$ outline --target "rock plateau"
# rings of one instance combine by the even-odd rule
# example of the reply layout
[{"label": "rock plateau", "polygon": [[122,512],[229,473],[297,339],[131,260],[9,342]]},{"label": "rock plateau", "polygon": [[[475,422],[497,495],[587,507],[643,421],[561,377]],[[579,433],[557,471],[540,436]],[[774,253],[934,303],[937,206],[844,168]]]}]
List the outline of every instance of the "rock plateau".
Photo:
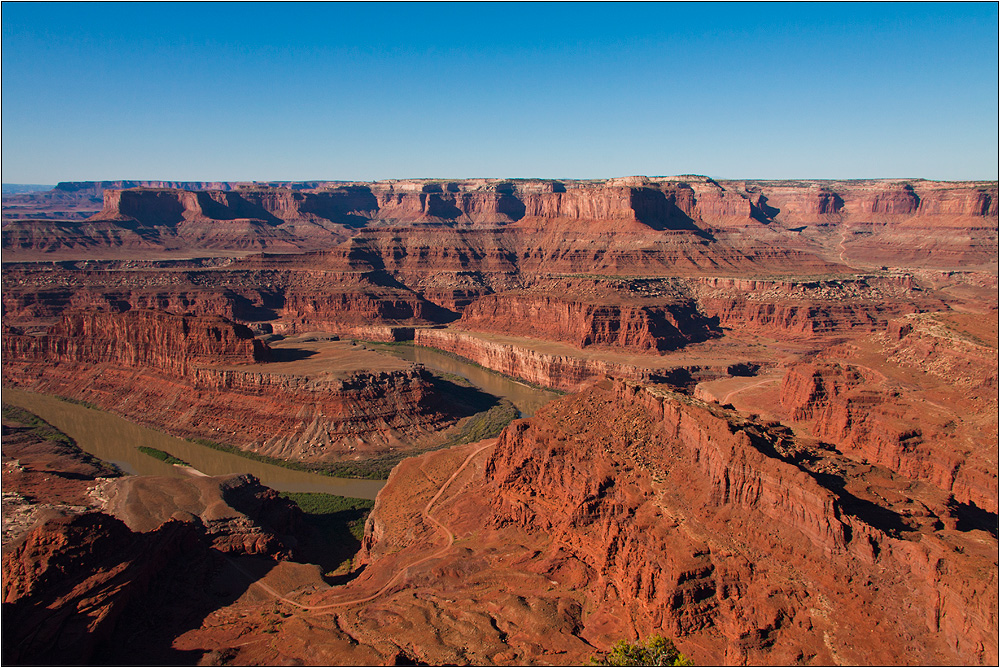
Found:
[{"label": "rock plateau", "polygon": [[[405,455],[380,494],[350,572],[332,579],[298,560],[296,517],[267,490],[246,477],[171,479],[117,476],[5,422],[5,520],[16,517],[4,549],[5,603],[41,630],[4,644],[11,662],[68,661],[72,642],[93,662],[129,661],[144,642],[163,661],[209,664],[582,664],[622,640],[665,635],[698,664],[996,664],[998,608],[998,191],[996,182],[936,182],[917,179],[778,181],[636,176],[597,181],[496,179],[241,183],[85,182],[3,198],[3,385],[84,401],[149,426],[300,464],[323,465]],[[509,425],[495,438],[467,444],[488,397],[461,382],[386,353],[409,346],[431,347],[523,382],[572,393]],[[157,610],[170,622],[154,631]]]}]

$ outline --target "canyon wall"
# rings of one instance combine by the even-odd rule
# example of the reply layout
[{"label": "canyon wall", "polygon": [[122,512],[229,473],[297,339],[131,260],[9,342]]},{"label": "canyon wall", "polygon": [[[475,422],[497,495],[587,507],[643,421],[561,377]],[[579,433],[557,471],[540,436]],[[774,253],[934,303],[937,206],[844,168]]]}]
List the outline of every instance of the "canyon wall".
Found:
[{"label": "canyon wall", "polygon": [[6,333],[3,339],[4,382],[33,391],[86,401],[145,425],[166,430],[176,435],[219,441],[268,456],[314,462],[338,461],[358,453],[381,453],[396,447],[407,447],[455,423],[462,412],[441,397],[429,372],[419,368],[392,371],[318,372],[309,376],[272,372],[262,360],[268,359],[268,348],[245,328],[219,318],[184,316],[155,312],[129,311],[125,313],[68,314],[41,337]]},{"label": "canyon wall", "polygon": [[653,379],[682,385],[693,381],[728,375],[725,367],[717,368],[694,366],[683,366],[660,368],[605,361],[598,358],[588,358],[546,353],[533,350],[527,340],[521,345],[505,342],[490,341],[488,337],[478,336],[453,330],[414,329],[414,343],[456,354],[488,369],[544,387],[573,392],[578,391],[607,376],[632,379]]},{"label": "canyon wall", "polygon": [[[559,236],[561,250],[594,254],[595,250],[570,238],[667,245],[672,261],[659,267],[712,266],[743,264],[747,258],[766,263],[774,252],[818,252],[875,264],[892,264],[892,258],[938,266],[989,262],[997,233],[997,186],[994,182],[862,181],[715,181],[706,177],[687,176],[663,178],[630,177],[605,181],[424,180],[359,183],[328,182],[255,184],[141,182],[61,184],[55,191],[17,195],[6,198],[3,249],[37,253],[68,253],[76,249],[120,249],[174,251],[193,247],[221,252],[269,249],[284,251],[335,247],[364,228],[407,225],[477,228],[508,227],[528,244],[540,234]],[[80,202],[61,202],[65,220],[57,222],[56,198],[94,198],[99,192],[104,202],[90,220],[79,221]],[[648,251],[605,263],[623,269],[638,262],[649,266]],[[41,220],[28,221],[34,201]],[[548,238],[541,248],[553,247]]]},{"label": "canyon wall", "polygon": [[963,418],[947,410],[939,416],[935,408],[926,406],[926,402],[901,393],[878,372],[848,364],[824,362],[796,364],[789,369],[782,380],[781,401],[793,420],[808,423],[815,437],[834,444],[855,459],[879,464],[914,480],[924,481],[952,494],[960,502],[974,505],[991,513],[997,513],[998,486],[996,468],[995,439],[982,434],[966,434],[955,421]]},{"label": "canyon wall", "polygon": [[720,334],[711,321],[703,316],[691,302],[649,305],[603,304],[544,294],[505,293],[482,297],[468,306],[457,324],[461,328],[562,341],[581,348],[589,346],[604,346],[643,352],[673,350],[691,342],[700,341]]},{"label": "canyon wall", "polygon": [[708,277],[693,280],[691,291],[696,296],[698,308],[707,316],[717,318],[719,326],[776,338],[815,339],[838,335],[883,331],[891,318],[906,314],[948,308],[943,301],[926,293],[910,275],[856,275],[850,277],[823,279],[798,279],[772,280],[748,278]]},{"label": "canyon wall", "polygon": [[[495,442],[424,455],[398,467],[383,490],[367,526],[361,561],[369,589],[384,581],[374,574],[408,563],[408,588],[382,593],[376,616],[347,609],[337,618],[365,650],[388,656],[400,651],[411,660],[438,662],[460,650],[470,663],[525,663],[546,650],[567,664],[578,664],[622,638],[642,639],[654,633],[674,638],[680,650],[702,665],[941,663],[989,663],[997,658],[996,538],[987,526],[968,527],[945,493],[922,487],[875,465],[858,465],[832,451],[811,448],[778,423],[762,423],[658,387],[626,381],[601,381],[585,391],[550,403],[529,419],[512,422]],[[385,648],[378,644],[378,615],[404,620]],[[462,634],[433,633],[455,614],[442,598],[461,606]],[[454,488],[427,481],[443,481],[469,465]],[[433,524],[443,524],[456,543],[450,546]],[[290,648],[297,631],[281,629]],[[302,656],[293,648],[272,658]]]},{"label": "canyon wall", "polygon": [[[109,511],[74,512],[40,522],[17,542],[6,546],[3,555],[4,661],[15,664],[130,664],[145,661],[168,664],[176,662],[179,654],[168,649],[174,634],[213,609],[225,588],[216,577],[229,563],[222,557],[256,556],[274,560],[288,559],[302,516],[296,507],[250,477],[199,478],[187,480],[129,476],[117,482],[130,488],[126,522]],[[128,527],[152,511],[166,514],[139,530]],[[145,498],[137,499],[141,487]]]},{"label": "canyon wall", "polygon": [[43,363],[107,363],[128,367],[145,366],[182,375],[187,373],[190,365],[218,365],[261,362],[270,358],[267,344],[255,338],[248,328],[220,317],[206,316],[185,316],[156,311],[131,310],[124,313],[92,312],[73,312],[64,314],[59,322],[44,337],[26,336],[7,331],[2,341],[4,361],[33,361]]},{"label": "canyon wall", "polygon": [[[956,574],[927,579],[925,561],[940,550],[940,538],[909,530],[908,539],[896,539],[847,504],[851,499],[821,485],[813,467],[797,466],[794,441],[788,433],[714,412],[682,396],[618,381],[608,395],[593,394],[566,401],[532,421],[515,423],[502,435],[486,467],[496,524],[552,534],[553,542],[585,565],[591,587],[613,590],[632,606],[639,628],[664,629],[680,639],[713,628],[721,645],[706,661],[732,663],[788,662],[791,652],[820,652],[814,659],[825,663],[823,651],[847,663],[889,660],[888,646],[908,637],[908,624],[920,625],[926,642],[903,652],[952,654],[974,663],[996,653],[996,607],[987,594],[996,574],[975,585]],[[827,610],[842,621],[855,615],[882,629],[874,633],[849,622],[830,627],[807,601],[826,597]],[[951,561],[956,571],[971,567],[989,574],[996,560],[977,550],[975,559]],[[909,585],[874,584],[883,569],[902,574]],[[960,590],[976,610],[946,604]],[[772,561],[777,549],[785,566],[767,565],[752,554],[767,554]],[[906,613],[890,600],[920,600]],[[553,580],[571,568],[553,560]],[[946,517],[947,508],[939,504],[934,511]]]}]

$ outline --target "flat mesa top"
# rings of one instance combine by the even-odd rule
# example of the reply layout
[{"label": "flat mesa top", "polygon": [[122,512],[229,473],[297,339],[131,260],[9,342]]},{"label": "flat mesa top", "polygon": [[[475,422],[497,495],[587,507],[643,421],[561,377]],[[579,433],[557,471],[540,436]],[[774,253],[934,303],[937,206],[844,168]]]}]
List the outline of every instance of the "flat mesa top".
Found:
[{"label": "flat mesa top", "polygon": [[268,373],[292,376],[322,376],[335,378],[345,378],[360,372],[388,372],[413,369],[414,363],[367,349],[360,343],[352,345],[352,340],[332,340],[330,333],[307,333],[267,343],[272,351],[273,360],[262,366],[256,365],[229,366],[228,369],[260,369]]}]

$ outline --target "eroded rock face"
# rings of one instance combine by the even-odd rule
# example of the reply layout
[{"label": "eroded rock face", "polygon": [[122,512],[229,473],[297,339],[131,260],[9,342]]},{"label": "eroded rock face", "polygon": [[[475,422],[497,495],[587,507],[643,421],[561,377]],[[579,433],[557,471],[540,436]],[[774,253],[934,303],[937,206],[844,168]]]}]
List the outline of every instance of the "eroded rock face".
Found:
[{"label": "eroded rock face", "polygon": [[226,600],[215,577],[228,564],[221,555],[286,559],[291,555],[299,528],[299,510],[250,476],[188,479],[127,476],[110,485],[111,499],[106,512],[85,512],[56,517],[38,525],[3,553],[5,662],[28,664],[134,663],[142,657],[176,663],[182,656],[169,648],[171,638]]},{"label": "eroded rock face", "polygon": [[24,664],[56,664],[73,665],[89,662],[105,644],[113,641],[115,627],[131,603],[149,591],[155,579],[178,575],[171,564],[182,560],[189,568],[197,565],[204,574],[205,549],[195,525],[174,520],[147,534],[133,533],[120,521],[106,514],[89,513],[52,520],[32,530],[19,545],[3,555],[4,596],[5,662]]},{"label": "eroded rock face", "polygon": [[613,347],[620,350],[655,351],[673,350],[693,341],[699,341],[722,334],[710,319],[704,317],[690,301],[663,305],[595,304],[547,295],[507,293],[483,297],[465,309],[458,326],[469,329],[564,341],[581,348],[592,346]]},{"label": "eroded rock face", "polygon": [[91,313],[79,312],[67,314],[43,337],[27,337],[8,332],[3,338],[3,355],[5,360],[33,360],[47,362],[109,363],[128,367],[145,366],[182,375],[186,374],[190,365],[219,365],[266,361],[269,353],[266,343],[255,338],[249,328],[218,317],[196,316],[179,316],[164,312],[131,310],[124,313]]},{"label": "eroded rock face", "polygon": [[124,476],[114,467],[80,450],[70,438],[28,413],[5,405],[3,443],[4,530],[2,567],[3,585],[3,661],[15,665],[69,665],[90,664],[133,665],[146,662],[168,665],[184,661],[184,655],[171,648],[171,639],[244,591],[246,581],[232,560],[248,556],[271,565],[294,556],[303,528],[300,510],[251,476],[188,477],[184,478]]},{"label": "eroded rock face", "polygon": [[408,439],[417,439],[454,424],[461,415],[444,403],[427,371],[420,369],[303,375],[272,373],[260,361],[268,358],[269,348],[245,327],[220,318],[183,316],[154,312],[129,311],[125,313],[68,314],[42,337],[9,333],[3,337],[4,381],[26,389],[84,400],[148,426],[166,428],[177,435],[218,440],[271,456],[309,461],[337,461],[360,449],[380,451],[393,446],[413,447]]},{"label": "eroded rock face", "polygon": [[877,463],[912,479],[927,482],[955,496],[960,502],[972,504],[991,513],[997,513],[997,487],[995,441],[986,434],[976,434],[977,428],[955,423],[958,416],[947,412],[940,416],[926,407],[926,402],[903,395],[879,373],[852,365],[827,362],[820,364],[803,363],[790,368],[782,381],[781,401],[793,420],[808,422],[815,437],[834,444],[856,459]]},{"label": "eroded rock face", "polygon": [[[414,661],[465,664],[582,663],[617,640],[661,632],[699,663],[986,663],[996,661],[996,184],[911,181],[780,182],[632,177],[601,182],[467,180],[236,185],[116,184],[66,186],[40,206],[47,217],[75,197],[103,196],[90,220],[78,221],[84,202],[64,221],[15,221],[4,229],[5,257],[47,260],[3,265],[4,382],[84,400],[181,435],[216,439],[277,457],[324,462],[396,449],[456,422],[426,372],[414,368],[327,373],[325,357],[303,371],[274,372],[297,353],[278,342],[271,352],[250,335],[314,333],[428,345],[535,384],[580,392],[509,428],[492,451],[482,444],[403,460],[380,498],[351,584],[330,589],[317,577],[262,616],[258,597],[232,602],[174,632],[169,643],[193,662],[366,664]],[[154,485],[121,481],[126,516],[154,533],[174,519],[208,528],[200,540],[229,555],[287,553],[292,549],[205,481]],[[692,400],[691,393],[743,411]]]},{"label": "eroded rock face", "polygon": [[780,338],[817,339],[884,330],[890,318],[909,313],[947,308],[943,302],[922,292],[910,275],[896,276],[855,276],[847,278],[815,280],[789,279],[778,281],[747,278],[703,278],[696,281],[693,290],[702,313],[718,319],[719,326]]},{"label": "eroded rock face", "polygon": [[124,521],[133,532],[153,531],[173,518],[194,521],[203,527],[205,537],[212,548],[223,553],[259,555],[283,559],[291,558],[297,543],[296,535],[301,531],[301,513],[295,505],[282,498],[273,490],[264,486],[252,475],[178,478],[151,476],[127,476],[104,488],[102,492],[107,497],[105,511]]},{"label": "eroded rock face", "polygon": [[694,378],[703,379],[727,375],[725,367],[680,366],[664,368],[655,368],[624,363],[541,352],[531,349],[526,341],[515,343],[488,340],[459,331],[428,329],[418,329],[413,332],[416,345],[422,345],[454,353],[489,369],[545,387],[574,392],[590,386],[596,381],[608,376],[632,379],[660,379],[680,385],[690,383]]},{"label": "eroded rock face", "polygon": [[[817,240],[833,236],[824,227],[842,229],[839,251],[872,263],[905,257],[940,267],[989,261],[996,238],[997,191],[995,182],[947,183],[916,181],[782,182],[748,181],[718,182],[706,177],[647,178],[633,177],[604,182],[471,180],[463,181],[399,181],[368,183],[295,183],[251,186],[234,184],[143,182],[122,182],[119,186],[147,186],[122,190],[113,183],[61,184],[54,191],[9,197],[4,216],[14,221],[4,229],[4,248],[37,251],[108,247],[173,250],[194,246],[230,250],[332,248],[368,225],[439,225],[472,227],[513,226],[537,238],[539,232],[557,232],[564,237],[559,256],[580,252],[599,262],[600,248],[566,243],[565,232],[597,238],[668,240],[672,264],[740,264],[748,257],[764,263],[775,248],[762,240],[782,238],[785,246],[797,247],[796,234],[804,225]],[[34,221],[23,225],[35,201],[40,219],[58,216],[52,205],[60,201],[68,219],[79,218],[80,198],[90,199],[103,194],[103,208],[90,220],[80,223]],[[649,249],[618,258],[622,266],[648,264]],[[716,251],[706,254],[697,246],[723,239],[743,250],[742,256],[716,243]],[[530,254],[544,259],[550,240]]]},{"label": "eroded rock face", "polygon": [[[307,662],[317,642],[327,663],[361,660],[522,664],[540,661],[578,666],[619,639],[658,633],[675,638],[680,649],[699,664],[886,663],[991,663],[997,657],[996,534],[966,525],[945,493],[873,465],[860,465],[834,452],[811,446],[780,425],[760,423],[658,387],[618,380],[548,404],[532,418],[513,422],[497,440],[406,459],[394,472],[368,521],[359,578],[346,587],[305,596],[304,623],[280,624],[272,647],[237,648],[237,662]],[[207,626],[179,640],[180,646],[224,651],[223,629]]]}]

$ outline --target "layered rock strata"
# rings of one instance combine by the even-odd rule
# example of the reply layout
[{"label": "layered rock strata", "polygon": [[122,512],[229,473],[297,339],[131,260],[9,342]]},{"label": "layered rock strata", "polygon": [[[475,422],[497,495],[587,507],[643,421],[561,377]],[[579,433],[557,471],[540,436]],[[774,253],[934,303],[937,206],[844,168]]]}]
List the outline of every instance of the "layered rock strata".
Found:
[{"label": "layered rock strata", "polygon": [[67,315],[43,337],[9,333],[3,338],[4,381],[26,389],[87,401],[145,425],[166,429],[178,436],[207,438],[278,458],[311,461],[336,461],[366,451],[380,452],[395,447],[412,447],[412,442],[452,425],[460,417],[442,401],[429,373],[422,369],[300,375],[273,373],[255,361],[267,356],[268,347],[252,336],[247,328],[221,319],[131,311],[121,314]]},{"label": "layered rock strata", "polygon": [[457,326],[468,329],[563,341],[581,348],[592,346],[647,352],[673,350],[692,342],[701,341],[721,334],[710,319],[704,317],[692,302],[648,305],[602,304],[549,295],[505,293],[484,297],[472,303],[465,309]]},{"label": "layered rock strata", "polygon": [[[228,565],[221,555],[287,559],[290,535],[278,536],[271,531],[295,531],[298,509],[248,476],[187,480],[160,478],[128,477],[120,480],[114,512],[127,518],[125,522],[106,512],[73,513],[41,522],[3,553],[4,661],[19,664],[132,663],[152,659],[172,664],[181,656],[170,648],[171,638],[232,595],[217,575]],[[130,529],[126,522],[141,526],[143,530]]]},{"label": "layered rock strata", "polygon": [[863,275],[832,279],[799,279],[771,280],[719,277],[703,278],[692,281],[691,292],[696,295],[698,307],[705,317],[717,318],[719,327],[782,339],[812,340],[884,330],[890,319],[910,313],[948,308],[941,300],[929,294],[909,274],[889,275]]},{"label": "layered rock strata", "polygon": [[572,392],[576,392],[607,376],[631,379],[652,379],[679,385],[728,375],[728,366],[716,368],[698,365],[646,366],[559,354],[540,352],[531,348],[529,341],[525,340],[518,344],[490,340],[486,337],[453,330],[427,329],[414,329],[414,343],[456,354],[488,369],[541,386]]},{"label": "layered rock strata", "polygon": [[998,484],[996,471],[995,432],[993,438],[979,432],[979,425],[963,424],[968,418],[927,405],[926,401],[903,394],[881,374],[854,365],[826,362],[821,364],[804,363],[793,366],[782,379],[781,400],[793,420],[806,422],[815,437],[834,444],[855,459],[877,463],[912,479],[924,481],[952,494],[960,502],[974,505],[990,513],[997,513]]},{"label": "layered rock strata", "polygon": [[[600,182],[491,180],[276,184],[191,184],[147,182],[148,188],[114,189],[108,183],[61,185],[51,192],[12,196],[4,214],[9,220],[30,215],[32,201],[38,200],[39,213],[53,217],[44,198],[104,195],[103,208],[85,224],[14,220],[4,230],[4,248],[37,251],[108,248],[178,250],[189,246],[219,250],[332,248],[367,226],[399,225],[484,227],[507,226],[523,231],[521,245],[532,238],[545,241],[524,259],[544,260],[557,235],[562,255],[579,254],[598,261],[604,253],[593,241],[613,239],[646,245],[644,251],[616,257],[607,266],[649,265],[650,252],[667,253],[674,265],[737,266],[746,259],[778,265],[791,249],[819,251],[839,259],[877,265],[897,262],[903,248],[906,261],[953,266],[991,262],[996,239],[997,189],[995,182],[942,183],[922,181],[802,182],[716,181],[705,177],[629,178]],[[579,234],[589,239],[590,245],[571,242]]]},{"label": "layered rock strata", "polygon": [[997,659],[996,535],[965,518],[944,493],[876,466],[856,464],[832,451],[809,447],[781,425],[760,423],[655,386],[616,381],[552,402],[530,419],[513,422],[497,440],[424,455],[401,463],[377,500],[358,562],[365,567],[350,585],[325,592],[299,591],[285,613],[301,621],[277,624],[275,643],[242,645],[261,631],[234,607],[216,617],[226,625],[207,624],[177,640],[178,647],[233,653],[235,661],[262,663],[310,662],[320,642],[323,662],[532,663],[579,665],[617,641],[657,633],[675,638],[680,649],[699,664],[836,663],[990,663]]},{"label": "layered rock strata", "polygon": [[248,328],[219,317],[197,316],[179,316],[164,312],[131,310],[124,313],[67,313],[44,337],[26,336],[9,331],[3,340],[3,359],[55,363],[106,363],[128,367],[144,366],[181,375],[187,374],[191,366],[228,364],[266,361],[270,357],[266,343],[255,338]]}]

